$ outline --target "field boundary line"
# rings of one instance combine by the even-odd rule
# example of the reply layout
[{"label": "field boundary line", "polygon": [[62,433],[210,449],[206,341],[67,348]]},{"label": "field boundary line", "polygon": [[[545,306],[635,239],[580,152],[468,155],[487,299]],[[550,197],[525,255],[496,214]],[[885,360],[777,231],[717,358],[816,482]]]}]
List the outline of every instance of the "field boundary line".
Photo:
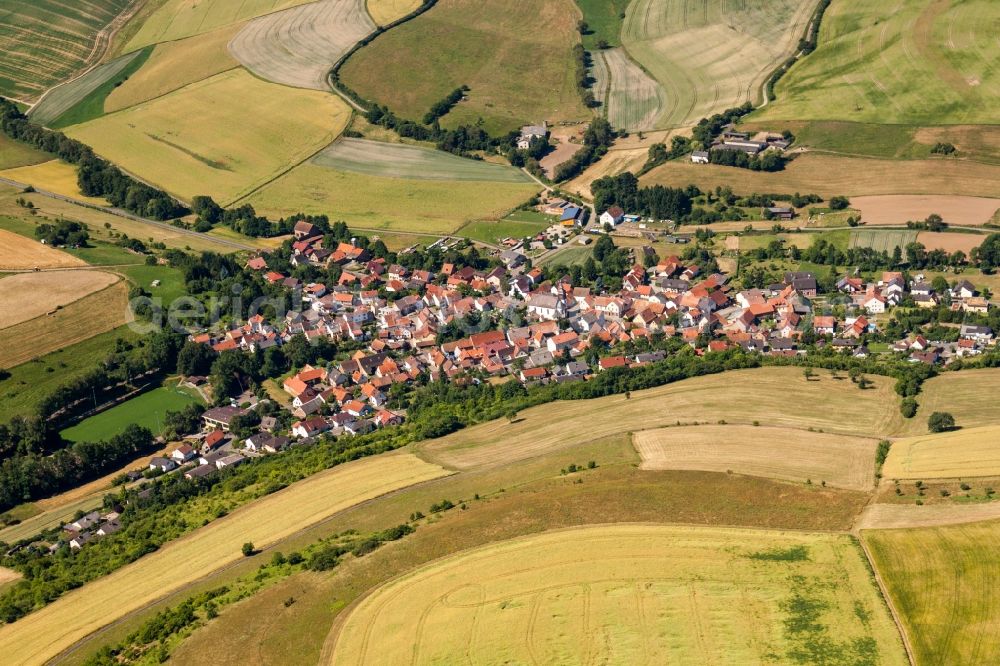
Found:
[{"label": "field boundary line", "polygon": [[875,563],[868,546],[859,531],[857,538],[867,562],[872,572],[881,595],[889,610],[902,641],[909,662],[912,666],[916,666],[913,649],[908,635],[897,611],[888,592],[888,589]]}]

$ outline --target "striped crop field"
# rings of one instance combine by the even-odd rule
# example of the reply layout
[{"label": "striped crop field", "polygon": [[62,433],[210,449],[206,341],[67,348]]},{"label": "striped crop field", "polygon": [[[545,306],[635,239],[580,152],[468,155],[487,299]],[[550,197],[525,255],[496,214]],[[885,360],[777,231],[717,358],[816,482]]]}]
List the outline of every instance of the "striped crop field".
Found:
[{"label": "striped crop field", "polygon": [[[117,77],[137,59],[149,55],[144,51],[135,51],[94,68],[82,76],[51,90],[40,102],[31,109],[28,115],[31,120],[39,125],[52,126],[57,124],[60,118],[74,107],[103,86]],[[99,107],[103,110],[103,98]]]},{"label": "striped crop field", "polygon": [[108,27],[114,19],[129,7],[131,0],[76,0],[72,3],[61,0],[0,0],[0,72],[0,95],[32,101],[47,89],[60,82],[68,79],[95,63],[102,53],[102,45],[106,43]]},{"label": "striped crop field", "polygon": [[125,51],[130,51],[154,44],[182,39],[213,31],[224,26],[234,25],[256,17],[311,2],[313,0],[166,0],[147,19],[125,47]]},{"label": "striped crop field", "polygon": [[918,232],[907,230],[867,230],[852,230],[849,243],[849,248],[870,248],[879,252],[884,251],[892,253],[897,246],[904,251],[907,245],[917,241]]},{"label": "striped crop field", "polygon": [[364,0],[321,0],[257,18],[249,22],[230,43],[230,51],[234,57],[255,74],[273,82],[302,88],[329,90],[327,75],[335,63],[360,40],[376,28],[365,7]]},{"label": "striped crop field", "polygon": [[857,2],[834,0],[823,16],[817,50],[794,65],[775,87],[777,99],[755,115],[756,120],[842,120],[888,124],[996,124],[1000,119],[1000,70],[997,66],[997,36],[1000,26],[1000,4],[993,0],[897,0],[890,2]]},{"label": "striped crop field", "polygon": [[652,75],[665,89],[666,105],[655,121],[656,128],[681,127],[693,124],[701,118],[748,101],[758,103],[763,99],[762,88],[772,71],[795,51],[816,5],[816,0],[634,0],[628,8],[622,31],[622,43],[628,54]]},{"label": "striped crop field", "polygon": [[633,131],[654,129],[657,121],[667,104],[666,94],[663,87],[634,62],[622,48],[592,51],[595,98],[602,103],[604,114],[615,128]]},{"label": "striped crop field", "polygon": [[512,167],[459,157],[439,150],[399,144],[393,144],[350,138],[344,138],[334,143],[312,160],[314,164],[339,170],[382,177],[423,180],[484,181],[511,183],[532,183],[531,179],[520,170]]}]

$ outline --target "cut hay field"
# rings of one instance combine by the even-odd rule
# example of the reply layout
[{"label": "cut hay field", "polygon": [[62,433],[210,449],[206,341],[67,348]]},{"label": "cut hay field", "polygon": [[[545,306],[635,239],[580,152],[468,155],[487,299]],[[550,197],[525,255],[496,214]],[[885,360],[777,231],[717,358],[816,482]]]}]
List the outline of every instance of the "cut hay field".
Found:
[{"label": "cut hay field", "polygon": [[943,502],[923,505],[892,503],[873,503],[865,507],[855,524],[855,530],[877,530],[955,525],[978,522],[1000,518],[1000,501],[962,503],[956,502]]},{"label": "cut hay field", "polygon": [[163,386],[140,395],[108,410],[86,419],[74,426],[60,432],[61,437],[71,442],[88,441],[92,442],[105,440],[118,434],[129,424],[135,424],[149,429],[156,435],[163,434],[163,419],[167,411],[179,411],[191,404],[197,404],[201,402],[191,393],[172,386]]},{"label": "cut hay field", "polygon": [[51,160],[43,163],[0,171],[0,177],[33,186],[36,190],[41,190],[76,199],[99,206],[105,206],[109,203],[102,198],[84,196],[79,187],[76,167],[60,160]]},{"label": "cut hay field", "polygon": [[891,254],[896,247],[903,249],[909,244],[917,240],[918,235],[917,231],[903,230],[855,230],[850,232],[849,248],[870,248],[878,252],[885,251]]},{"label": "cut hay field", "polygon": [[[616,434],[694,422],[716,424],[723,419],[731,424],[746,425],[758,420],[761,425],[820,430],[845,435],[877,438],[893,430],[900,419],[891,381],[881,377],[872,377],[875,387],[861,392],[852,382],[825,377],[807,382],[800,370],[789,368],[766,368],[734,371],[686,380],[656,388],[632,392],[629,399],[619,395],[587,400],[561,401],[523,410],[514,424],[502,419],[472,427],[420,445],[419,452],[430,460],[446,466],[467,469],[499,465]],[[796,401],[788,401],[788,395],[796,395]]]},{"label": "cut hay field", "polygon": [[240,26],[228,26],[203,35],[156,45],[143,66],[122,84],[114,89],[104,102],[104,111],[112,113],[156,98],[238,66],[237,62],[229,55],[228,44]]},{"label": "cut hay field", "polygon": [[0,51],[5,55],[0,61],[0,95],[32,101],[48,88],[71,77],[95,62],[101,56],[99,34],[121,13],[130,5],[131,0],[85,0],[69,3],[58,0],[0,0]]},{"label": "cut hay field", "polygon": [[498,219],[539,192],[539,186],[529,183],[463,182],[385,178],[336,170],[307,163],[264,187],[245,200],[263,214],[279,217],[301,212],[309,214],[328,214],[333,219],[350,220],[352,227],[388,231],[407,231],[419,233],[449,233],[467,222],[486,218]]},{"label": "cut hay field", "polygon": [[125,47],[123,51],[130,51],[154,44],[182,39],[209,32],[221,27],[235,24],[279,10],[307,3],[313,0],[185,0],[165,0],[144,22]]},{"label": "cut hay field", "polygon": [[0,228],[0,270],[29,270],[35,268],[62,268],[86,266],[85,262],[64,252],[52,248],[40,242]]},{"label": "cut hay field", "polygon": [[876,440],[812,432],[791,428],[715,425],[673,427],[636,432],[632,439],[642,459],[641,468],[653,470],[697,470],[738,473],[784,480],[822,482],[832,486],[862,491],[870,490],[874,484]]},{"label": "cut hay field", "polygon": [[352,609],[340,629],[329,664],[448,663],[461,659],[494,663],[724,663],[796,662],[815,651],[840,655],[832,664],[875,660],[884,665],[907,663],[899,636],[857,546],[847,536],[644,525],[610,525],[550,532],[494,544],[441,559],[384,584]]},{"label": "cut hay field", "polygon": [[[933,412],[949,412],[955,417],[957,425],[966,428],[992,425],[1000,427],[1000,411],[996,407],[996,396],[1000,390],[1000,369],[991,368],[987,369],[975,369],[943,373],[925,382],[917,399],[919,407],[915,418],[903,420],[898,431],[892,434],[900,436],[922,435],[927,433],[927,419]],[[971,280],[975,282],[974,275]]]},{"label": "cut hay field", "polygon": [[917,237],[917,241],[925,246],[928,250],[939,249],[944,250],[950,254],[957,251],[962,251],[968,256],[974,248],[979,247],[987,237],[984,235],[969,233],[925,232],[920,232]]},{"label": "cut hay field", "polygon": [[977,428],[964,428],[951,432],[922,435],[898,440],[893,443],[883,468],[883,477],[894,479],[917,479],[964,478],[1000,476],[1000,426],[986,426]]},{"label": "cut hay field", "polygon": [[385,105],[404,118],[418,121],[438,102],[460,85],[469,85],[468,100],[460,103],[440,120],[443,127],[475,123],[482,117],[486,131],[498,135],[530,123],[583,120],[590,117],[576,89],[571,49],[580,39],[576,26],[581,14],[571,0],[496,0],[486,3],[475,0],[440,0],[435,6],[418,17],[385,33],[350,57],[340,72],[341,80],[360,95]]},{"label": "cut hay field", "polygon": [[745,0],[741,2],[727,2],[723,0],[636,0],[629,5],[622,30],[622,42],[625,49],[664,89],[664,109],[652,121],[657,128],[690,126],[701,118],[748,101],[758,104],[763,98],[763,85],[777,65],[794,53],[816,5],[815,0]]},{"label": "cut hay field", "polygon": [[0,368],[10,368],[116,328],[126,323],[131,318],[127,306],[128,285],[123,281],[119,281],[109,287],[68,304],[51,315],[45,315],[5,328],[0,334]]},{"label": "cut hay field", "polygon": [[14,274],[0,279],[0,293],[4,293],[4,298],[0,305],[0,329],[4,329],[56,310],[116,283],[121,277],[108,272],[92,270],[51,271]]},{"label": "cut hay field", "polygon": [[959,3],[946,0],[900,0],[896,2],[832,2],[823,19],[816,51],[793,66],[776,87],[777,100],[754,115],[755,120],[846,120],[878,123],[957,124],[996,123],[1000,118],[996,110],[1000,97],[1000,72],[995,68],[996,29],[1000,16],[1000,6],[992,0],[967,0]]},{"label": "cut hay field", "polygon": [[613,127],[630,131],[655,129],[659,118],[668,102],[664,88],[631,60],[623,48],[614,48],[592,52],[593,64],[592,74],[595,80],[593,86],[594,98],[602,104],[603,113]]},{"label": "cut hay field", "polygon": [[885,160],[837,156],[814,153],[800,155],[782,171],[767,173],[714,165],[696,165],[683,162],[670,162],[652,170],[641,179],[643,185],[658,184],[681,186],[694,183],[704,190],[713,189],[717,186],[729,186],[736,192],[816,193],[825,198],[840,195],[850,196],[908,194],[942,194],[991,198],[997,194],[996,182],[1000,182],[1000,166],[950,160]]},{"label": "cut hay field", "polygon": [[872,554],[875,566],[885,582],[894,607],[899,615],[914,650],[915,663],[924,665],[979,664],[1000,663],[1000,641],[995,640],[1000,627],[1000,597],[995,593],[1000,581],[1000,567],[996,566],[997,549],[1000,542],[1000,521],[992,521],[951,526],[903,530],[874,530],[862,532],[862,537]]},{"label": "cut hay field", "polygon": [[367,0],[366,7],[368,12],[377,25],[384,26],[404,17],[416,10],[421,4],[421,0]]},{"label": "cut hay field", "polygon": [[935,213],[941,215],[949,224],[957,226],[981,226],[990,221],[1000,208],[1000,199],[988,197],[958,196],[939,195],[931,196],[891,195],[883,196],[857,196],[851,199],[851,206],[859,210],[866,225],[901,225],[909,221],[920,221]]},{"label": "cut hay field", "polygon": [[345,127],[351,112],[344,102],[332,94],[280,87],[256,78],[240,68],[215,76],[151,101],[66,130],[67,134],[92,146],[98,153],[143,178],[186,200],[201,194],[210,194],[223,205],[233,202],[306,159],[332,141]]},{"label": "cut hay field", "polygon": [[252,72],[268,81],[296,87],[325,91],[330,89],[327,76],[334,64],[358,42],[377,28],[365,9],[364,0],[320,0],[257,18],[249,22],[230,42],[229,49],[232,56]]},{"label": "cut hay field", "polygon": [[[85,74],[50,91],[29,111],[28,116],[34,123],[53,128],[60,128],[97,117],[103,114],[104,100],[114,89],[114,85],[140,66],[149,55],[149,50],[140,50],[120,57],[96,67]],[[83,110],[78,107],[89,107]]]},{"label": "cut hay field", "polygon": [[0,170],[37,164],[51,160],[51,155],[36,149],[29,145],[10,138],[0,132]]},{"label": "cut hay field", "polygon": [[318,154],[311,162],[316,165],[349,172],[380,177],[423,180],[464,181],[487,181],[505,183],[533,183],[532,179],[517,168],[459,157],[436,149],[399,144],[391,144],[352,138],[342,138]]},{"label": "cut hay field", "polygon": [[407,454],[390,454],[342,465],[308,478],[241,508],[131,564],[75,590],[14,624],[0,627],[0,652],[15,663],[36,663],[47,661],[89,634],[137,609],[243,557],[239,548],[249,540],[259,548],[267,546],[357,504],[405,487],[445,475],[445,471]]}]

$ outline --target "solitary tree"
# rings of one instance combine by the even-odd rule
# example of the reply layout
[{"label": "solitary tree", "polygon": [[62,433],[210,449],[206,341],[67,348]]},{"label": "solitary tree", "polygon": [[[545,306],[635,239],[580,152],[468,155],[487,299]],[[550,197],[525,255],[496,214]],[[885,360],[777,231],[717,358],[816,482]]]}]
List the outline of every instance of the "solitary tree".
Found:
[{"label": "solitary tree", "polygon": [[242,554],[246,557],[252,556],[255,552],[255,548],[253,542],[245,542],[242,547]]},{"label": "solitary tree", "polygon": [[928,427],[930,432],[937,433],[948,431],[955,428],[955,420],[952,414],[947,412],[933,412],[928,420]]}]

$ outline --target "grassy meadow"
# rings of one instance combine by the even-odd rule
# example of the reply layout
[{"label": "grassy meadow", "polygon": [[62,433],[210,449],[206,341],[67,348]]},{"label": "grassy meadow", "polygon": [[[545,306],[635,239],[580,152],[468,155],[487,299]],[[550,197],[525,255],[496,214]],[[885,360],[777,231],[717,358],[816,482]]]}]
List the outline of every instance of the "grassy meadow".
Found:
[{"label": "grassy meadow", "polygon": [[236,62],[229,53],[228,43],[238,30],[239,26],[227,26],[205,34],[181,40],[156,45],[140,69],[129,76],[127,80],[111,92],[104,101],[104,111],[111,113],[151,100],[238,66]]},{"label": "grassy meadow", "polygon": [[549,221],[534,222],[530,221],[518,221],[509,217],[501,220],[493,221],[483,220],[472,222],[463,226],[455,232],[457,235],[491,244],[496,244],[504,238],[510,238],[521,239],[535,235],[549,226]]},{"label": "grassy meadow", "polygon": [[387,32],[353,55],[340,71],[342,81],[364,97],[385,105],[404,118],[418,121],[439,101],[462,84],[469,86],[468,100],[461,102],[440,120],[443,127],[475,123],[482,117],[485,129],[493,134],[503,134],[525,124],[586,119],[590,114],[583,106],[575,86],[571,50],[580,38],[576,28],[579,14],[572,0],[500,0],[484,3],[473,0],[442,0],[417,18]]},{"label": "grassy meadow", "polygon": [[[458,553],[401,576],[379,588],[352,609],[341,626],[328,664],[445,663],[464,657],[495,663],[638,663],[643,662],[752,663],[775,660],[790,663],[856,663],[907,664],[907,659],[893,622],[856,544],[847,536],[681,527],[612,525],[549,532]],[[391,634],[394,640],[376,639]]]},{"label": "grassy meadow", "polygon": [[231,70],[138,106],[66,130],[69,135],[93,146],[96,152],[185,200],[200,194],[210,194],[223,205],[244,196],[304,160],[332,141],[345,127],[351,112],[337,96],[313,91],[284,88],[262,81],[243,70]]},{"label": "grassy meadow", "polygon": [[1000,5],[990,0],[967,0],[955,3],[944,0],[902,0],[897,3],[870,2],[856,3],[841,0],[832,2],[823,19],[816,51],[793,66],[776,87],[777,99],[753,116],[759,121],[790,120],[843,120],[861,122],[933,125],[944,124],[995,124],[1000,118],[996,109],[1000,98],[1000,74],[990,53],[996,46],[995,37],[1000,16]]},{"label": "grassy meadow", "polygon": [[875,566],[885,582],[891,599],[913,647],[916,663],[929,665],[997,663],[1000,659],[1000,642],[995,638],[1000,626],[1000,600],[994,592],[1000,581],[1000,568],[996,567],[997,545],[1000,541],[1000,521],[914,529],[868,530],[861,534],[872,554]]},{"label": "grassy meadow", "polygon": [[539,186],[529,183],[468,182],[387,178],[342,171],[306,163],[264,187],[245,200],[259,211],[270,216],[285,216],[297,213],[328,214],[331,218],[348,220],[353,227],[384,231],[408,231],[420,233],[443,234],[450,233],[468,221],[486,218],[499,218],[538,193]]},{"label": "grassy meadow", "polygon": [[628,54],[662,86],[664,108],[652,122],[658,128],[690,126],[701,118],[748,101],[759,103],[763,98],[763,85],[777,65],[794,53],[816,5],[815,0],[751,0],[739,3],[721,2],[717,0],[683,0],[676,2],[657,0],[636,0],[629,4],[622,31],[622,43]]},{"label": "grassy meadow", "polygon": [[0,170],[33,165],[51,160],[51,155],[36,149],[29,145],[10,138],[4,134],[0,134]]},{"label": "grassy meadow", "polygon": [[95,43],[100,32],[128,7],[130,0],[90,0],[83,2],[66,3],[59,0],[0,0],[0,52],[5,53],[0,63],[0,95],[27,100],[34,100],[47,89],[73,76],[93,63],[99,52],[95,53]]},{"label": "grassy meadow", "polygon": [[[927,419],[934,412],[950,412],[955,418],[956,424],[964,429],[982,426],[1000,426],[1000,411],[995,408],[995,397],[1000,387],[1000,369],[988,368],[944,373],[925,382],[917,399],[919,406],[916,416],[901,423],[901,427],[896,434],[902,436],[923,435],[927,433]],[[972,283],[977,284],[977,276],[973,275],[968,278]]]},{"label": "grassy meadow", "polygon": [[588,30],[583,36],[583,44],[586,49],[595,50],[601,42],[613,47],[621,45],[621,30],[629,0],[577,0],[577,4],[583,14],[583,19],[587,24]]},{"label": "grassy meadow", "polygon": [[15,663],[38,663],[50,659],[96,630],[206,575],[242,559],[241,545],[249,540],[259,547],[265,547],[357,504],[408,486],[445,475],[446,471],[405,454],[395,454],[348,463],[323,472],[263,498],[211,523],[141,559],[66,595],[14,624],[0,626],[0,651]]},{"label": "grassy meadow", "polygon": [[164,386],[149,391],[87,419],[61,432],[60,436],[71,442],[105,440],[118,434],[129,424],[133,424],[150,429],[156,436],[163,433],[163,419],[167,411],[179,411],[188,405],[200,402],[191,392],[187,392],[173,386]]}]

